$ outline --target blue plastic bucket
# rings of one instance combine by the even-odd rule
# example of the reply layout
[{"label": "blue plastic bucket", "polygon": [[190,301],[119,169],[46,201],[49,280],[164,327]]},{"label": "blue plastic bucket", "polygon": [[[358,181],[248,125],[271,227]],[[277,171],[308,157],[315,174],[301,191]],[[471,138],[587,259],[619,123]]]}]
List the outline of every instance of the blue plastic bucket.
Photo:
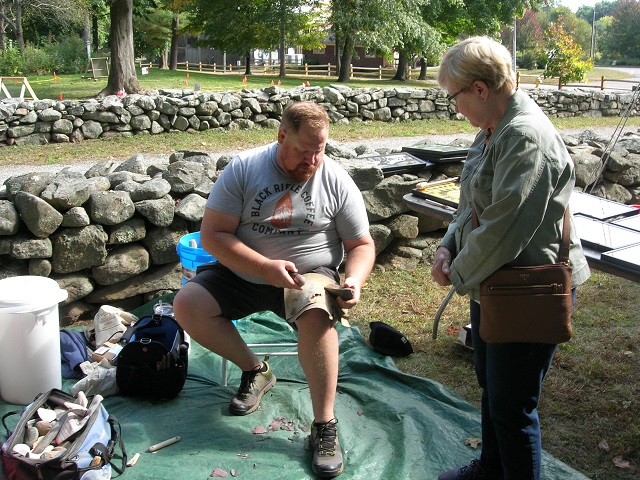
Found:
[{"label": "blue plastic bucket", "polygon": [[176,248],[182,267],[182,285],[186,284],[188,280],[194,277],[196,273],[197,267],[203,264],[215,262],[216,259],[201,248],[200,239],[200,232],[194,232],[181,237]]}]

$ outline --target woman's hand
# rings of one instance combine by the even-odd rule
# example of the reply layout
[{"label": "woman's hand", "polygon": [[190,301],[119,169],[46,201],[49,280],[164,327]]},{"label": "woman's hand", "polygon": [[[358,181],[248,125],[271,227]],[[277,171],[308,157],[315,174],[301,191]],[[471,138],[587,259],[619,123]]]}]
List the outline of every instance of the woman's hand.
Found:
[{"label": "woman's hand", "polygon": [[446,247],[440,247],[435,251],[434,260],[431,271],[431,275],[435,282],[442,286],[446,286],[451,285],[450,275],[451,253]]}]

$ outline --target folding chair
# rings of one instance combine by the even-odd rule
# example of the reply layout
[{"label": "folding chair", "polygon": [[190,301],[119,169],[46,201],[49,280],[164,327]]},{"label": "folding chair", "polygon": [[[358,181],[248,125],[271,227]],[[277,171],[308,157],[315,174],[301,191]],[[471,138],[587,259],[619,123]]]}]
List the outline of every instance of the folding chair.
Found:
[{"label": "folding chair", "polygon": [[[253,350],[254,348],[258,349],[265,348],[269,349],[272,348],[286,348],[297,347],[296,343],[259,343],[255,344],[248,344],[248,347]],[[298,356],[297,348],[295,351],[266,351],[264,352],[259,350],[254,352],[256,356],[264,356],[267,361],[270,356]],[[227,358],[222,358],[221,377],[221,382],[222,386],[227,386],[228,362]]]}]

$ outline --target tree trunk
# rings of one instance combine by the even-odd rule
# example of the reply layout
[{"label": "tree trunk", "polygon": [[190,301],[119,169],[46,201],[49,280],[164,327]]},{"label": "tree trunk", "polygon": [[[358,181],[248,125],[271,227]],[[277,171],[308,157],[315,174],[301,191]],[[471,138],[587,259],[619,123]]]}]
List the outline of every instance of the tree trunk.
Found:
[{"label": "tree trunk", "polygon": [[286,77],[286,70],[285,47],[285,39],[284,24],[284,20],[285,19],[281,18],[280,32],[279,53],[280,60],[279,77]]},{"label": "tree trunk", "polygon": [[427,61],[426,57],[421,57],[420,60],[420,73],[418,79],[419,80],[426,80],[427,78]]},{"label": "tree trunk", "polygon": [[24,55],[24,50],[25,48],[23,32],[22,21],[22,8],[23,0],[17,0],[15,3],[15,34],[16,40],[20,53]]},{"label": "tree trunk", "polygon": [[335,56],[336,72],[340,72],[341,59],[340,38],[338,34],[336,32],[335,37]]},{"label": "tree trunk", "polygon": [[5,13],[5,7],[4,3],[0,2],[0,48],[1,52],[6,50],[5,35],[6,25],[4,17]]},{"label": "tree trunk", "polygon": [[406,79],[408,63],[408,54],[406,50],[400,50],[399,53],[398,65],[396,73],[392,80],[405,81]]},{"label": "tree trunk", "polygon": [[171,29],[172,33],[169,60],[169,70],[177,70],[178,56],[178,45],[179,37],[178,33],[179,25],[179,20],[178,15],[174,15],[172,22]]},{"label": "tree trunk", "polygon": [[95,8],[91,15],[92,27],[92,36],[93,52],[98,51],[100,47],[99,42],[99,24],[97,12],[96,13]]},{"label": "tree trunk", "polygon": [[87,50],[87,56],[89,61],[91,57],[91,42],[90,44],[91,32],[90,17],[88,11],[84,14],[83,31],[83,36],[82,34],[83,41]]},{"label": "tree trunk", "polygon": [[110,8],[110,18],[111,22],[110,33],[111,66],[107,86],[97,95],[99,96],[115,94],[123,90],[128,94],[140,92],[140,88],[136,74],[132,27],[132,6],[133,0],[114,0]]},{"label": "tree trunk", "polygon": [[348,82],[350,79],[350,70],[351,62],[355,45],[355,41],[352,35],[347,34],[345,40],[340,62],[339,75],[337,81],[340,82]]},{"label": "tree trunk", "polygon": [[245,55],[246,63],[246,65],[244,75],[251,75],[251,52],[249,51],[247,51]]},{"label": "tree trunk", "polygon": [[165,47],[163,49],[160,54],[159,61],[159,68],[164,70],[168,70],[169,68],[169,49]]}]

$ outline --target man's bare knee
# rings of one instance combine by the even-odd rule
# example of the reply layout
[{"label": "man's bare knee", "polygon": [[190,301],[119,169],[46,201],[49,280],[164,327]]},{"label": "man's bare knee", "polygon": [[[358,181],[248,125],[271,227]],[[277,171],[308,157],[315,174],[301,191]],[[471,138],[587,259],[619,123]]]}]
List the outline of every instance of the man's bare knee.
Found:
[{"label": "man's bare knee", "polygon": [[196,320],[204,314],[210,317],[216,317],[221,315],[220,307],[217,302],[205,288],[198,284],[190,282],[186,284],[179,290],[174,299],[173,306],[176,319],[181,326],[187,330],[190,322]]}]

